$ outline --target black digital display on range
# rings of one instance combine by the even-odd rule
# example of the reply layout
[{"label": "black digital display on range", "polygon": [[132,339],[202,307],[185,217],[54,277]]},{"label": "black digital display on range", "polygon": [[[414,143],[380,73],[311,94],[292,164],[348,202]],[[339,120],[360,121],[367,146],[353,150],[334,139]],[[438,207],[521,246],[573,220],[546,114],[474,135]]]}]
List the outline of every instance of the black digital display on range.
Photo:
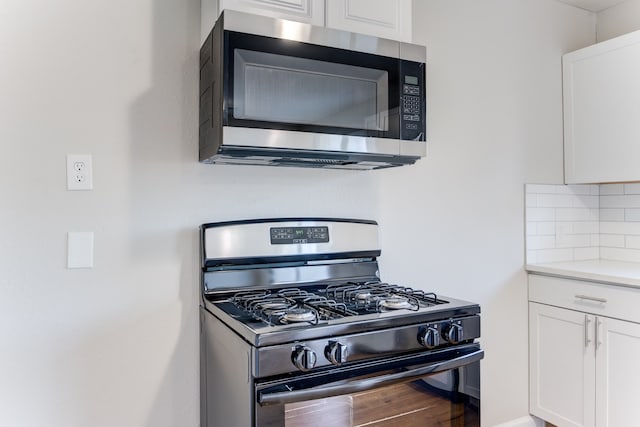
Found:
[{"label": "black digital display on range", "polygon": [[274,227],[270,228],[271,244],[302,244],[325,243],[329,243],[329,234],[327,226],[321,226],[319,227]]}]

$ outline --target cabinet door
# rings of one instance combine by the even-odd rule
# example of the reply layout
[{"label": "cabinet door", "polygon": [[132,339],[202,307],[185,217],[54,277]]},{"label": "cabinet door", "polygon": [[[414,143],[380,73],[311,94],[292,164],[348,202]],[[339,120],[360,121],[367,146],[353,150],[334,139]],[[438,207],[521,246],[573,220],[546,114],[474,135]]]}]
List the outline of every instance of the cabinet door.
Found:
[{"label": "cabinet door", "polygon": [[325,16],[324,17],[325,5],[324,0],[201,0],[201,44],[206,39],[221,12],[225,9],[230,9],[244,12],[307,23],[320,26],[324,26]]},{"label": "cabinet door", "polygon": [[593,336],[595,317],[579,312],[530,302],[529,306],[530,392],[530,413],[558,426],[584,426],[593,427],[595,419],[595,362]]},{"label": "cabinet door", "polygon": [[609,40],[563,56],[565,180],[566,184],[631,181],[640,180],[640,169],[637,164],[640,154],[640,87],[640,32],[635,32],[624,36]]},{"label": "cabinet door", "polygon": [[638,425],[640,421],[640,392],[639,388],[640,380],[640,324],[600,317],[597,320],[599,346],[596,352],[596,414],[598,427],[613,427]]},{"label": "cabinet door", "polygon": [[367,34],[379,37],[410,42],[411,38],[411,0],[326,0],[326,27],[359,33]]}]

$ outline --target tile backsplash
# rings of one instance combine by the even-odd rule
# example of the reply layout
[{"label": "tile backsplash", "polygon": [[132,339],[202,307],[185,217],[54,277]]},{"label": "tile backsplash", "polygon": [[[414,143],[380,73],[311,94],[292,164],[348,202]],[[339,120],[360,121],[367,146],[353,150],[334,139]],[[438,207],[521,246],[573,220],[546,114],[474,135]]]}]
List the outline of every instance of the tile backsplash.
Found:
[{"label": "tile backsplash", "polygon": [[636,183],[628,184],[600,184],[600,258],[612,260],[640,262],[640,184]]},{"label": "tile backsplash", "polygon": [[547,185],[529,184],[525,185],[526,203],[526,263],[537,263],[599,259],[640,262],[640,183],[624,184],[576,185]]},{"label": "tile backsplash", "polygon": [[599,258],[599,185],[545,185],[527,184],[525,189],[526,197],[526,263],[537,263],[594,259]]}]

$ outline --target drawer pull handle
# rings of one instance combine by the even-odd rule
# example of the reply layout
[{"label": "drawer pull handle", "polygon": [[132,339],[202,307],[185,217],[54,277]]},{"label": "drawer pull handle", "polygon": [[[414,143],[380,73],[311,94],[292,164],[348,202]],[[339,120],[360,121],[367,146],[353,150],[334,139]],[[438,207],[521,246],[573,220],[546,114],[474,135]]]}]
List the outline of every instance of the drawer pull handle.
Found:
[{"label": "drawer pull handle", "polygon": [[603,298],[593,297],[585,295],[575,295],[575,298],[579,299],[584,300],[592,301],[600,303],[607,303],[607,300]]}]

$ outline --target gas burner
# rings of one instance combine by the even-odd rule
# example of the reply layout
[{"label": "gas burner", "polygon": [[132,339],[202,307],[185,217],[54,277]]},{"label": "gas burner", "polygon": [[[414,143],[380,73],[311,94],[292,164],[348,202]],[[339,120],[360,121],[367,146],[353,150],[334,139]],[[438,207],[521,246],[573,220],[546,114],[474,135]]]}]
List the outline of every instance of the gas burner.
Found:
[{"label": "gas burner", "polygon": [[280,323],[289,323],[304,322],[317,323],[318,319],[318,315],[316,311],[303,307],[295,307],[286,311],[280,318]]},{"label": "gas burner", "polygon": [[365,301],[373,299],[374,297],[371,292],[367,290],[362,290],[364,291],[356,291],[354,295],[355,299],[358,300]]},{"label": "gas burner", "polygon": [[275,311],[281,310],[285,310],[290,307],[290,304],[286,302],[282,301],[264,301],[266,302],[257,303],[256,305],[256,309]]},{"label": "gas burner", "polygon": [[379,304],[382,308],[390,310],[409,309],[413,308],[414,304],[411,303],[408,298],[396,295],[392,295],[387,297],[382,298],[379,302]]}]

